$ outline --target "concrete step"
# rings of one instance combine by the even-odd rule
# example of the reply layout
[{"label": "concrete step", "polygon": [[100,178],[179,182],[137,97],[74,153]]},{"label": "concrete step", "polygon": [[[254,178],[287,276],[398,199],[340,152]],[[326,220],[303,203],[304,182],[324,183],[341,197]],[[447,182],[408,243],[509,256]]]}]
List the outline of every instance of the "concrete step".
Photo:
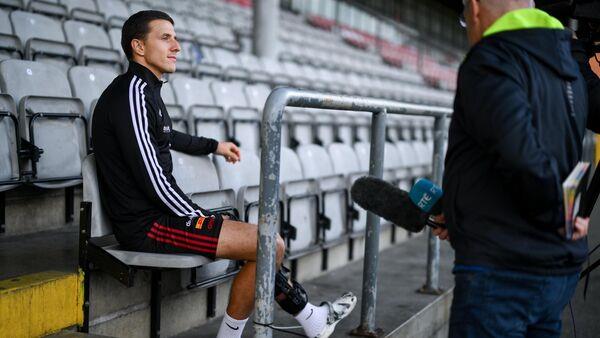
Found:
[{"label": "concrete step", "polygon": [[75,273],[68,273],[53,271],[49,271],[16,277],[0,281],[0,337],[37,337],[49,334],[83,322],[81,307],[83,301],[82,292],[82,276]]},{"label": "concrete step", "polygon": [[[452,295],[453,278],[451,271],[454,254],[448,243],[441,243],[440,272],[440,285],[446,292],[441,295],[429,295],[415,292],[424,284],[426,272],[427,238],[423,233],[399,245],[393,246],[381,252],[379,265],[376,316],[376,326],[392,337],[441,337],[446,332]],[[334,299],[345,291],[352,291],[361,298],[363,261],[359,260],[303,283],[313,304],[318,304],[322,301]],[[217,334],[221,318],[217,318],[204,325],[200,326],[176,336],[178,338],[212,338]],[[339,323],[332,337],[348,337],[350,332],[360,324],[360,306],[359,304],[350,316]],[[275,314],[275,323],[281,326],[293,326],[298,325],[296,321],[277,307]],[[251,318],[245,328],[243,337],[252,337],[254,332]],[[274,337],[288,337],[284,333],[274,332]]]}]

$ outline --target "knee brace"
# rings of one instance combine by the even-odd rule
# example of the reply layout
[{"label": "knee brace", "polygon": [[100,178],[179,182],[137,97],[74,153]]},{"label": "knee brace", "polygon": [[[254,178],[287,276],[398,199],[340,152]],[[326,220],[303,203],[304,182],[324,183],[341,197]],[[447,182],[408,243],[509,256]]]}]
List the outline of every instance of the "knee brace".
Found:
[{"label": "knee brace", "polygon": [[306,292],[300,284],[294,280],[291,280],[290,275],[290,270],[283,266],[276,274],[275,283],[275,299],[283,310],[292,315],[296,315],[302,311],[308,302],[308,297]]}]

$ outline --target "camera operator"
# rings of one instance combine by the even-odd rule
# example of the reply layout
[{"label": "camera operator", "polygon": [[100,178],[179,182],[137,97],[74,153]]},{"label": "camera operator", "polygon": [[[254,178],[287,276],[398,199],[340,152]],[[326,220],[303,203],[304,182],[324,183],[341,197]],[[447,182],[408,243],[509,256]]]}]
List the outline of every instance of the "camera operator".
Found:
[{"label": "camera operator", "polygon": [[585,82],[570,52],[571,35],[558,20],[544,12],[532,8],[533,0],[463,0],[463,14],[471,49],[460,68],[452,121],[450,126],[444,178],[444,215],[448,231],[440,229],[433,232],[442,239],[448,239],[455,250],[455,287],[450,320],[450,337],[559,337],[561,333],[561,312],[573,294],[587,250],[586,240],[588,219],[577,218],[573,240],[569,241],[560,233],[564,225],[562,183],[580,159],[588,109]]}]

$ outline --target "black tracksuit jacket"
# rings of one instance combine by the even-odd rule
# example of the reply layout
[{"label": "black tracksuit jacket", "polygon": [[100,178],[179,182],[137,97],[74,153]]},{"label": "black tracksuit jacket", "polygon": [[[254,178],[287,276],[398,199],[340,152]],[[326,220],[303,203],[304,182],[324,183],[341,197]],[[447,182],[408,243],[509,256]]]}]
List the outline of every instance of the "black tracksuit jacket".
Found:
[{"label": "black tracksuit jacket", "polygon": [[172,174],[173,168],[170,149],[196,155],[205,155],[215,151],[218,144],[216,140],[192,136],[173,130],[171,121],[160,94],[162,83],[150,70],[139,64],[131,61],[127,72],[118,76],[101,95],[94,110],[92,126],[92,142],[96,158],[100,193],[102,204],[113,225],[113,230],[118,241],[127,248],[135,249],[140,247],[153,220],[165,215],[185,217],[199,216],[211,214],[192,202],[180,189]]},{"label": "black tracksuit jacket", "polygon": [[[586,240],[567,241],[556,231],[564,225],[562,183],[581,158],[588,106],[585,83],[571,54],[569,32],[557,29],[540,29],[505,31],[485,37],[471,49],[460,68],[453,116],[449,131],[449,139],[444,178],[444,211],[457,264],[484,266],[548,275],[576,273],[585,259],[587,251]],[[573,108],[569,109],[567,82],[572,86]]]}]

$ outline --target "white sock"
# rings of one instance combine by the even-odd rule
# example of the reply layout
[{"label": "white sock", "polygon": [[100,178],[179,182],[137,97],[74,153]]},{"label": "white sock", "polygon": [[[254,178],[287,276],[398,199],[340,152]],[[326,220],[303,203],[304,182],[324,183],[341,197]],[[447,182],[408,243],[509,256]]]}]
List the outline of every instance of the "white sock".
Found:
[{"label": "white sock", "polygon": [[242,320],[238,320],[231,317],[226,313],[225,313],[218,333],[217,338],[239,338],[242,336],[242,332],[246,323],[248,318]]},{"label": "white sock", "polygon": [[305,307],[299,314],[294,317],[300,323],[304,330],[307,337],[314,337],[320,333],[327,324],[328,306],[324,305],[319,307],[315,306],[308,302]]}]

